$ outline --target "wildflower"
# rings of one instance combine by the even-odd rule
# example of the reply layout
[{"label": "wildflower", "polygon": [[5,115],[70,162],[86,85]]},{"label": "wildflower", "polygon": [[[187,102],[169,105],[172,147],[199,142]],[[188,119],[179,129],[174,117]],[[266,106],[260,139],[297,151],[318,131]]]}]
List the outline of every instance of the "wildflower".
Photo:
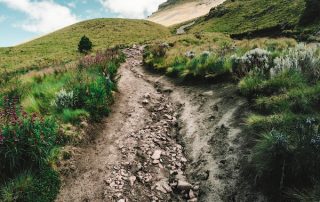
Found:
[{"label": "wildflower", "polygon": [[1,134],[1,130],[0,133],[0,145],[2,145],[5,139],[5,137]]}]

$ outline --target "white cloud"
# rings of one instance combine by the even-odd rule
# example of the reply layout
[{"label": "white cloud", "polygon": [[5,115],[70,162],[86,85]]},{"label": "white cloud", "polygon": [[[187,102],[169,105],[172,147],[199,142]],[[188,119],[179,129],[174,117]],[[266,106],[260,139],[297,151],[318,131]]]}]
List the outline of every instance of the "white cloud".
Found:
[{"label": "white cloud", "polygon": [[66,26],[77,22],[76,16],[72,14],[69,8],[58,4],[51,0],[43,0],[39,1],[27,0],[0,0],[0,3],[4,3],[10,8],[27,14],[28,18],[20,24],[15,25],[27,31],[38,33],[47,33]]},{"label": "white cloud", "polygon": [[144,18],[156,11],[158,7],[161,3],[165,2],[167,0],[100,0],[101,4],[107,9],[115,13],[119,14],[119,17],[132,18],[140,18],[138,19]]}]

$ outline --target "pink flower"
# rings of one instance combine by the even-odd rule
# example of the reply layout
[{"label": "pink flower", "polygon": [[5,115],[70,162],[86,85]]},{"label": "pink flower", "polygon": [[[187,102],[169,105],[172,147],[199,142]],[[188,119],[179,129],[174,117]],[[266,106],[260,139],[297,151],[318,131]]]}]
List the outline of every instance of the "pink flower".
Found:
[{"label": "pink flower", "polygon": [[1,136],[1,131],[0,133],[0,145],[2,145],[5,139],[5,138],[2,134]]}]

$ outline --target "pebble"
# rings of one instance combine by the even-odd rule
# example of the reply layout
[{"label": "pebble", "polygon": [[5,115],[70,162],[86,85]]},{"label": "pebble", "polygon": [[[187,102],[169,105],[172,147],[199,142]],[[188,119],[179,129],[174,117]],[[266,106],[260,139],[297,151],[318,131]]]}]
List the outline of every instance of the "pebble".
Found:
[{"label": "pebble", "polygon": [[132,186],[133,186],[136,180],[136,177],[135,176],[131,176],[129,179],[131,187]]},{"label": "pebble", "polygon": [[179,190],[183,190],[187,191],[191,189],[192,187],[193,186],[189,183],[183,180],[179,180],[178,183],[177,187]]},{"label": "pebble", "polygon": [[151,158],[154,160],[159,160],[161,156],[162,151],[161,150],[158,150],[154,151],[154,152]]}]

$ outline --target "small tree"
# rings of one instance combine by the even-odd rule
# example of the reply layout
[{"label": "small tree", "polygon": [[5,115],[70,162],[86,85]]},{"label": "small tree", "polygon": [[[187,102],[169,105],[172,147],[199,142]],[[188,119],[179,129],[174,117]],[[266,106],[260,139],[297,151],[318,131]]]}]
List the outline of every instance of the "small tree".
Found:
[{"label": "small tree", "polygon": [[84,35],[81,39],[78,45],[78,49],[80,53],[86,53],[90,51],[91,51],[92,47],[92,43],[89,38]]}]

